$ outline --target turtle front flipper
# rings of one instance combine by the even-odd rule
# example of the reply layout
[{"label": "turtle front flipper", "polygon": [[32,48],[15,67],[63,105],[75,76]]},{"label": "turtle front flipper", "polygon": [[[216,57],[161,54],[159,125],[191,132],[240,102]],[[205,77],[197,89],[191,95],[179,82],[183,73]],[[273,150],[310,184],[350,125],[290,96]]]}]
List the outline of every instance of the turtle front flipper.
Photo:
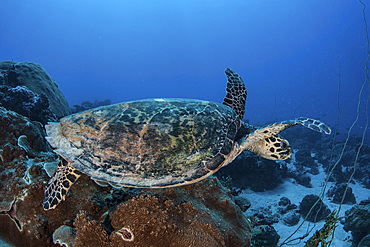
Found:
[{"label": "turtle front flipper", "polygon": [[291,157],[291,149],[288,141],[279,136],[278,137],[278,133],[296,125],[300,124],[308,128],[318,132],[322,132],[326,134],[331,134],[331,129],[326,125],[318,120],[302,117],[301,117],[294,120],[290,120],[272,124],[261,128],[256,130],[245,138],[240,145],[243,150],[248,150],[264,158],[272,160],[284,160]]},{"label": "turtle front flipper", "polygon": [[238,115],[240,119],[241,120],[242,120],[245,112],[245,106],[247,94],[247,91],[244,83],[242,79],[237,73],[232,70],[226,67],[225,72],[226,74],[228,79],[227,84],[227,94],[224,99],[223,104],[228,106],[232,108]]},{"label": "turtle front flipper", "polygon": [[331,129],[325,124],[322,122],[321,121],[305,117],[301,117],[294,120],[297,124],[301,124],[306,127],[310,129],[318,132],[322,132],[326,134],[330,134],[331,133]]},{"label": "turtle front flipper", "polygon": [[58,165],[58,167],[52,177],[49,181],[45,189],[44,193],[45,197],[43,202],[43,206],[44,210],[48,210],[53,209],[63,200],[65,200],[65,197],[69,189],[76,180],[80,177],[81,173],[77,170],[68,164],[67,160],[62,159]]}]

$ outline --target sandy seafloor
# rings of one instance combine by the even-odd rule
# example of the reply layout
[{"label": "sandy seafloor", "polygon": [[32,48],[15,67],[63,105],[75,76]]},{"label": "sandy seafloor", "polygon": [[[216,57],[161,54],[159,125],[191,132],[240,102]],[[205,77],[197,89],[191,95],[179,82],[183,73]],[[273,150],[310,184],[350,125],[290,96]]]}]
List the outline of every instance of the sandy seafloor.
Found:
[{"label": "sandy seafloor", "polygon": [[[293,204],[299,205],[304,196],[311,194],[320,195],[327,177],[323,169],[321,164],[319,164],[319,174],[315,175],[309,174],[311,180],[312,188],[305,187],[294,182],[294,179],[287,179],[275,189],[263,192],[256,192],[249,190],[244,190],[239,196],[245,197],[251,202],[251,206],[245,213],[248,217],[255,210],[271,206],[270,210],[274,213],[277,212],[277,206],[281,197],[286,197],[291,200],[292,205]],[[304,246],[305,242],[316,232],[314,231],[321,229],[325,223],[325,221],[321,221],[316,223],[306,222],[301,227],[290,240],[300,237],[307,233],[308,230],[312,230],[304,241],[294,241],[282,246],[290,246],[299,247]],[[334,247],[349,247],[352,243],[351,241],[352,237],[350,232],[344,231],[343,224],[338,223],[331,246]],[[272,225],[280,236],[278,246],[295,231],[303,221],[302,217],[297,225],[289,227],[280,222],[276,223]],[[350,186],[356,198],[356,202],[357,204],[362,201],[370,198],[370,190],[363,187],[354,180],[355,184],[351,182]],[[339,208],[339,204],[332,203],[326,195],[327,190],[335,183],[333,182],[328,182],[323,202],[329,207],[331,211]],[[344,217],[346,211],[353,207],[355,205],[343,204],[340,210],[340,217]],[[291,165],[294,161],[294,155],[292,155]]]}]

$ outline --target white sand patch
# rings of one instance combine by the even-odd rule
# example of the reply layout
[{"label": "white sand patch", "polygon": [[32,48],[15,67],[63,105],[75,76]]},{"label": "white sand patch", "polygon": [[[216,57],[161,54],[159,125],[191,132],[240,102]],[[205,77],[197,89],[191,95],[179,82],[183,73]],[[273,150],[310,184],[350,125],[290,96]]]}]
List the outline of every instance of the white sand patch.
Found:
[{"label": "white sand patch", "polygon": [[[313,188],[307,188],[295,183],[294,179],[289,179],[273,190],[262,192],[254,192],[250,190],[244,190],[240,195],[250,200],[252,207],[245,212],[246,217],[260,210],[259,208],[269,208],[273,213],[277,213],[277,206],[281,197],[286,197],[290,199],[292,204],[296,204],[298,206],[305,195],[314,194],[320,196],[325,182],[326,176],[321,165],[319,165],[319,170],[321,172],[317,175],[310,175]],[[291,239],[298,238],[308,234],[308,238],[305,238],[304,241],[295,241],[286,246],[304,246],[305,242],[313,235],[315,231],[321,229],[325,222],[321,221],[315,224],[310,222],[305,222],[299,230],[294,235]],[[343,225],[339,223],[335,231],[334,239],[331,246],[338,247],[347,247],[351,245],[351,234],[344,231],[343,229]],[[302,217],[300,221],[296,226],[289,227],[280,222],[272,225],[276,230],[280,236],[279,246],[287,238],[296,231],[298,227],[303,221]],[[357,183],[350,185],[356,198],[357,203],[370,197],[370,190],[362,187]],[[331,210],[338,209],[340,205],[329,202],[329,197],[325,196],[323,201]],[[339,213],[340,217],[344,217],[346,211],[354,206],[354,205],[343,204]],[[335,183],[329,182],[326,188],[326,191]]]}]

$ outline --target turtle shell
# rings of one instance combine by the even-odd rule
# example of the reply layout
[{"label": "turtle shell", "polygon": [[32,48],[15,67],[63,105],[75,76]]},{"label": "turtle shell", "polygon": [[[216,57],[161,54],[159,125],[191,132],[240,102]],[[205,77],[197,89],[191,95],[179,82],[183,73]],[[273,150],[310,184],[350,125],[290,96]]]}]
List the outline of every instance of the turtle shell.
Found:
[{"label": "turtle shell", "polygon": [[165,187],[176,186],[196,182],[210,175],[232,160],[234,153],[235,137],[241,122],[237,114],[229,107],[225,105],[206,101],[183,99],[146,99],[96,108],[62,118],[59,123],[52,123],[46,126],[49,143],[55,148],[55,152],[60,155],[74,167],[97,181],[102,181],[121,186],[136,187]]}]

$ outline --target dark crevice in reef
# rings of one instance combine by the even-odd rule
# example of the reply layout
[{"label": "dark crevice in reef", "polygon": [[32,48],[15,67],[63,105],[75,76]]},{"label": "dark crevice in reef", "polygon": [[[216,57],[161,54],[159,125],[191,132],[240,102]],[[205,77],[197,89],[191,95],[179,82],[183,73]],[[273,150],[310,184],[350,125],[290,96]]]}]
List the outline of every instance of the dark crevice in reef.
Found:
[{"label": "dark crevice in reef", "polygon": [[16,204],[17,200],[16,198],[13,202],[9,211],[4,211],[0,212],[0,214],[4,214],[9,216],[10,218],[16,225],[20,232],[21,230],[22,232],[22,226],[19,221],[15,216],[16,212]]},{"label": "dark crevice in reef", "polygon": [[111,219],[110,219],[109,215],[107,215],[104,220],[102,224],[104,225],[109,235],[113,232],[115,231],[115,230],[112,225],[111,223]]}]

